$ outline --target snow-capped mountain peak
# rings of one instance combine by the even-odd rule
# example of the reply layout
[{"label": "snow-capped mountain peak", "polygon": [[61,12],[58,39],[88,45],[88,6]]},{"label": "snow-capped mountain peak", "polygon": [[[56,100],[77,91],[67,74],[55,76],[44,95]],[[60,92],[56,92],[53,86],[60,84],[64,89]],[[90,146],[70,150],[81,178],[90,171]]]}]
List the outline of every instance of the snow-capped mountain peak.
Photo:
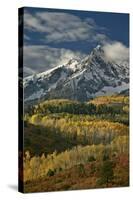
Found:
[{"label": "snow-capped mountain peak", "polygon": [[24,79],[24,92],[25,102],[32,101],[39,99],[64,98],[71,99],[75,99],[81,101],[86,101],[91,98],[95,96],[112,94],[115,92],[120,92],[124,90],[129,88],[129,63],[120,63],[120,64],[108,61],[105,59],[103,47],[99,45],[93,49],[91,53],[82,60],[78,60],[73,58],[63,65],[58,66],[49,70],[48,71],[31,76]]}]

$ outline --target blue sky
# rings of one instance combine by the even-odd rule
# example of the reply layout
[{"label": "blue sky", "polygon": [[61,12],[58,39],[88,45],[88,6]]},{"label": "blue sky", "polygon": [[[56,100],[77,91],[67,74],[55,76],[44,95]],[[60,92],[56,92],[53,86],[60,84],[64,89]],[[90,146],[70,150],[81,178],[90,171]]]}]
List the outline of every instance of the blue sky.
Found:
[{"label": "blue sky", "polygon": [[99,44],[103,45],[108,44],[114,44],[116,43],[123,48],[122,50],[129,48],[129,14],[112,13],[98,12],[82,11],[64,10],[53,9],[33,8],[24,8],[24,68],[26,75],[41,72],[60,64],[62,64],[72,57],[78,58],[82,58],[88,54],[95,47]]}]

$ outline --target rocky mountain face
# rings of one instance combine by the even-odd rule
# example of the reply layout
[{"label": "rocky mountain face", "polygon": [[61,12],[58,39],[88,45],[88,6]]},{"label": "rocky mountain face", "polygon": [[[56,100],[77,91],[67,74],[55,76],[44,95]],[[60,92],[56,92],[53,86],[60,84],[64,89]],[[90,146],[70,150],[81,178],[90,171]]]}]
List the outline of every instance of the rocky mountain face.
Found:
[{"label": "rocky mountain face", "polygon": [[77,100],[82,101],[86,101],[96,96],[108,95],[116,93],[120,93],[129,90],[129,63],[127,62],[117,63],[109,61],[105,57],[104,51],[101,46],[98,45],[88,56],[81,60],[77,60],[73,59],[69,60],[66,64],[59,66],[45,72],[30,76],[25,78],[23,83],[24,89],[24,96],[25,102],[33,101],[43,99],[63,98]]}]

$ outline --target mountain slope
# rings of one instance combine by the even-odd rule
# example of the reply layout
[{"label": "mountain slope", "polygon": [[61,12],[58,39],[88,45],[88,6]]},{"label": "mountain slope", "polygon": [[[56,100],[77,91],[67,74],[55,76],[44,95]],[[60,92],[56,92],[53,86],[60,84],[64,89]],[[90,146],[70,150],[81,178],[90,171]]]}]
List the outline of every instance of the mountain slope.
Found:
[{"label": "mountain slope", "polygon": [[24,78],[24,92],[25,102],[27,102],[42,99],[64,98],[82,101],[86,101],[91,98],[97,96],[123,92],[125,90],[129,89],[129,63],[127,62],[119,63],[111,62],[105,58],[104,51],[101,46],[98,45],[89,55],[82,60],[77,60],[73,59],[69,60],[66,64],[59,66],[45,72],[41,73],[31,76]]}]

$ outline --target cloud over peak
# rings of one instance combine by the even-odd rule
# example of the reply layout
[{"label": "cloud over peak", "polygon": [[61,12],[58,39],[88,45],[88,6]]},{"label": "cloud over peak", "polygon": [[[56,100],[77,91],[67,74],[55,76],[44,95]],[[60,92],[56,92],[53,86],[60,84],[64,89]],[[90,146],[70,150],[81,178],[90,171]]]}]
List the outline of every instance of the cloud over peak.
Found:
[{"label": "cloud over peak", "polygon": [[108,59],[106,60],[117,62],[129,61],[129,48],[128,48],[123,44],[120,42],[116,42],[118,41],[110,43],[105,43],[103,47],[105,56]]}]

